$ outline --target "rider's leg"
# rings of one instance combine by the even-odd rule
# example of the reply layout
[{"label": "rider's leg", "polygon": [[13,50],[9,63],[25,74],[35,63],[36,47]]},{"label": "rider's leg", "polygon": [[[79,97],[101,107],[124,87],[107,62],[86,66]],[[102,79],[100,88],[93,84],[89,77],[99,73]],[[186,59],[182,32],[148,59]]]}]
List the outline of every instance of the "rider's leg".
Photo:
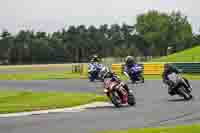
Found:
[{"label": "rider's leg", "polygon": [[168,80],[169,81],[164,81],[166,82],[164,83],[168,85],[168,94],[173,96],[174,94],[175,96],[175,91],[173,90],[174,88],[173,87],[173,83],[172,82]]},{"label": "rider's leg", "polygon": [[175,95],[175,91],[174,91],[172,86],[168,86],[168,94],[172,96]]}]

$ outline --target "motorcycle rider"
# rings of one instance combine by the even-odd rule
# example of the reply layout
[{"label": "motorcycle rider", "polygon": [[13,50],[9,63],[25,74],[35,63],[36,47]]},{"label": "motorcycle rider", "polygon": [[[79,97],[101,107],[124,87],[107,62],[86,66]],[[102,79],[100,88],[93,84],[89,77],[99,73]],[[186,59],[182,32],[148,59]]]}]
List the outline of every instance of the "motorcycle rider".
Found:
[{"label": "motorcycle rider", "polygon": [[111,81],[115,81],[119,83],[121,82],[121,81],[120,77],[115,74],[114,72],[109,71],[105,73],[103,77],[105,79],[106,78],[110,78]]},{"label": "motorcycle rider", "polygon": [[[174,73],[178,74],[182,72],[174,66],[170,64],[166,64],[164,70],[163,75],[162,73],[163,83],[168,85],[168,93],[171,95],[175,95],[175,92],[173,90],[173,86],[174,86],[172,81],[169,80],[168,77],[169,74]],[[183,76],[183,78],[186,83],[185,89],[186,87],[188,91],[189,91],[189,93],[192,88],[189,83],[189,81],[185,78]]]},{"label": "motorcycle rider", "polygon": [[98,73],[97,74],[101,71],[104,66],[103,64],[100,64],[100,59],[97,55],[93,55],[91,59],[89,64],[88,65],[88,72],[90,73],[94,71],[96,72],[94,73]]},{"label": "motorcycle rider", "polygon": [[106,68],[103,76],[103,79],[105,79],[109,78],[111,82],[112,80],[112,82],[115,81],[119,84],[121,83],[126,89],[128,86],[122,82],[122,81],[118,75],[117,77],[117,74],[108,68],[107,69]]},{"label": "motorcycle rider", "polygon": [[[121,85],[129,92],[130,92],[130,91],[127,85],[123,83],[119,76],[117,76],[114,72],[108,71],[110,72],[106,72],[104,76],[104,79],[110,78],[108,79],[112,82],[114,82],[114,81],[118,83],[116,86]],[[119,95],[123,98],[121,99],[125,99],[125,96],[123,95]],[[120,93],[123,94],[123,92]],[[124,100],[123,102],[125,102]]]},{"label": "motorcycle rider", "polygon": [[99,64],[100,60],[99,57],[97,55],[93,55],[90,61],[89,66],[89,72],[91,69],[100,68],[101,66],[100,62]]},{"label": "motorcycle rider", "polygon": [[[133,67],[139,67],[139,66],[136,62],[132,56],[127,56],[125,60],[125,66],[124,73],[127,77],[131,77],[131,73],[132,75],[131,70]],[[132,74],[136,74],[134,75],[138,74],[139,71],[136,71]]]}]

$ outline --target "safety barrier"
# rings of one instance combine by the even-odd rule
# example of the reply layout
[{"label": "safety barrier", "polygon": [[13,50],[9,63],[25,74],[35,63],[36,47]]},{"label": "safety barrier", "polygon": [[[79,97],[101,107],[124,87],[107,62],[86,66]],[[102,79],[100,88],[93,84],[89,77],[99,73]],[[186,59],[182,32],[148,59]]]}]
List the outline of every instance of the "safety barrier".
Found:
[{"label": "safety barrier", "polygon": [[[146,75],[150,74],[148,75],[158,75],[162,73],[164,69],[164,64],[156,63],[153,64],[149,63],[147,64],[139,64],[142,68],[144,74]],[[123,64],[112,64],[112,71],[113,71],[119,74],[123,73],[125,65]]]},{"label": "safety barrier", "polygon": [[144,70],[143,71],[145,75],[161,75],[163,73],[164,69],[164,64],[158,63],[149,63],[147,64],[143,64],[144,66]]},{"label": "safety barrier", "polygon": [[118,73],[116,74],[121,74],[123,72],[122,69],[122,64],[112,64],[111,68],[113,72]]},{"label": "safety barrier", "polygon": [[171,64],[175,66],[179,69],[181,69],[183,73],[200,73],[200,63],[169,63],[167,64]]},{"label": "safety barrier", "polygon": [[[183,71],[183,73],[200,73],[200,63],[141,63],[138,65],[142,66],[144,75],[161,75],[163,73],[165,64],[171,64],[175,66],[179,69],[182,69]],[[87,75],[88,73],[88,64],[86,63],[82,63],[84,64],[73,64],[72,67],[72,72],[77,73],[81,73],[83,75]],[[111,70],[117,74],[122,74],[124,70],[124,64],[112,64],[111,66]]]},{"label": "safety barrier", "polygon": [[[162,74],[162,73],[164,70],[164,64],[158,63],[140,63],[139,65],[141,66],[144,74],[147,75],[158,75]],[[121,73],[119,74],[123,73],[125,65],[123,64],[112,64],[112,71],[116,72],[117,73]]]}]

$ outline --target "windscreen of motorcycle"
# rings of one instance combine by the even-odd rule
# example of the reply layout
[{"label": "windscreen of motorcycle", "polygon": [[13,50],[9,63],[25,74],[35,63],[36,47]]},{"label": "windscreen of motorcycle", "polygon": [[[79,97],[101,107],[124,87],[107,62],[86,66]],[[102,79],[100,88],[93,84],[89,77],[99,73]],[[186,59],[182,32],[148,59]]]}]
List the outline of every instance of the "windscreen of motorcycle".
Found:
[{"label": "windscreen of motorcycle", "polygon": [[113,88],[117,83],[116,82],[112,82],[110,78],[106,79],[105,78],[104,84],[105,88],[107,88],[111,90],[113,89]]}]

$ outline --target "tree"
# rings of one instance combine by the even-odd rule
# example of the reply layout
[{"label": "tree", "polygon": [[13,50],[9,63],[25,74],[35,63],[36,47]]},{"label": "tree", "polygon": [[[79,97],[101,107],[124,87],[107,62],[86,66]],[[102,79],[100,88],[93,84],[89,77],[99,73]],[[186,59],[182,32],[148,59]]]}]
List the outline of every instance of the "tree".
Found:
[{"label": "tree", "polygon": [[0,60],[8,61],[6,62],[8,63],[10,62],[10,58],[11,48],[13,44],[13,38],[10,33],[6,30],[3,30],[1,34],[0,43]]},{"label": "tree", "polygon": [[178,50],[182,50],[189,46],[190,48],[193,35],[192,32],[192,28],[188,21],[187,22],[187,17],[181,14],[181,12],[173,12],[170,14],[169,33],[168,37],[171,41],[172,42],[176,42],[174,43],[173,43],[177,49]]},{"label": "tree", "polygon": [[188,19],[179,12],[172,12],[171,14],[161,13],[157,11],[153,10],[147,13],[137,16],[136,30],[139,35],[144,38],[144,39],[150,46],[152,56],[155,50],[156,51],[157,51],[155,55],[166,55],[167,47],[173,44],[177,46],[185,45],[184,41],[188,40],[192,38],[192,33],[191,26],[187,20]]}]

